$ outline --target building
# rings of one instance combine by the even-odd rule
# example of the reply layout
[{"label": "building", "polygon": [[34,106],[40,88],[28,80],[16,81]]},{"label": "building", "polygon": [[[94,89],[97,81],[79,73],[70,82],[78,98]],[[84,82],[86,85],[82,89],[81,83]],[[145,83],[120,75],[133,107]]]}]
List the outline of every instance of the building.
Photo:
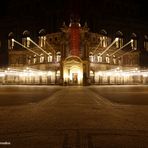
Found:
[{"label": "building", "polygon": [[[115,32],[114,36],[110,36],[105,29],[101,29],[99,33],[95,33],[90,31],[86,22],[83,26],[81,26],[79,18],[71,18],[69,25],[63,24],[59,32],[51,33],[47,33],[45,29],[41,29],[38,33],[38,41],[35,42],[31,37],[30,32],[26,29],[22,34],[22,41],[20,42],[15,39],[13,31],[8,34],[8,49],[9,65],[7,69],[1,69],[0,74],[0,84],[44,84],[48,85],[52,84],[63,85],[85,85],[83,86],[94,84],[148,84],[148,72],[146,69],[142,69],[139,62],[140,58],[140,48],[138,45],[138,39],[136,34],[132,33],[129,40],[125,40],[124,35],[121,30]],[[144,45],[147,50],[148,48],[148,37],[145,35]]]}]

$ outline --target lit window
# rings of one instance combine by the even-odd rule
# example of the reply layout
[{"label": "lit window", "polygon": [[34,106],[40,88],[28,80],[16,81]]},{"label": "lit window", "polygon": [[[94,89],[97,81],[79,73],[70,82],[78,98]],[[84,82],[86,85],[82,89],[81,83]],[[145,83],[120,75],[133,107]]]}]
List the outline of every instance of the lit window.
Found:
[{"label": "lit window", "polygon": [[109,53],[108,55],[107,53],[106,58],[106,63],[110,63]]},{"label": "lit window", "polygon": [[14,47],[14,40],[10,39],[8,41],[8,49],[13,49]]},{"label": "lit window", "polygon": [[113,64],[117,64],[117,61],[115,55],[113,55]]},{"label": "lit window", "polygon": [[29,56],[28,59],[28,64],[31,64],[31,56]]},{"label": "lit window", "polygon": [[98,62],[102,62],[102,57],[99,53],[97,57],[98,61]]},{"label": "lit window", "polygon": [[94,57],[92,52],[90,52],[89,57],[90,62],[94,62]]},{"label": "lit window", "polygon": [[14,47],[14,38],[13,40],[14,36],[13,32],[10,32],[8,35],[8,49],[13,49]]},{"label": "lit window", "polygon": [[56,57],[56,61],[59,62],[61,61],[61,52],[57,52]]},{"label": "lit window", "polygon": [[42,53],[40,56],[40,63],[43,63],[44,61],[44,57]]},{"label": "lit window", "polygon": [[34,65],[37,61],[37,58],[35,54],[34,56],[33,61]]},{"label": "lit window", "polygon": [[90,72],[90,76],[94,76],[94,73],[91,69]]},{"label": "lit window", "polygon": [[50,52],[47,58],[47,61],[50,62],[52,62],[52,54]]},{"label": "lit window", "polygon": [[119,38],[116,42],[115,45],[116,43],[116,48],[119,48],[123,46],[123,38]]},{"label": "lit window", "polygon": [[29,41],[30,32],[27,30],[26,29],[23,33],[22,44],[27,47],[30,47],[30,39]]},{"label": "lit window", "polygon": [[107,47],[107,37],[105,36],[100,36],[100,45],[103,47]]},{"label": "lit window", "polygon": [[136,50],[137,48],[137,35],[134,33],[132,33],[131,40],[132,40],[131,45],[132,49]]},{"label": "lit window", "polygon": [[60,76],[60,70],[58,70],[56,74],[56,76]]},{"label": "lit window", "polygon": [[135,39],[133,39],[131,43],[131,45],[132,49],[136,50],[137,48],[137,40]]},{"label": "lit window", "polygon": [[30,41],[31,40],[27,39],[27,37],[23,38],[22,39],[22,44],[26,47],[30,47]]},{"label": "lit window", "polygon": [[46,43],[46,36],[40,36],[39,39],[39,46],[41,47],[45,47]]}]

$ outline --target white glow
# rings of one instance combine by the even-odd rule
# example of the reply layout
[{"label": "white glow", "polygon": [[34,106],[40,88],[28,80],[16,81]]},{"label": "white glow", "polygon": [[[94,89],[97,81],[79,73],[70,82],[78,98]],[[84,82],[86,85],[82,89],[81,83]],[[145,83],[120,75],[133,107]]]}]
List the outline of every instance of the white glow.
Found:
[{"label": "white glow", "polygon": [[27,40],[30,41],[30,37],[27,37]]},{"label": "white glow", "polygon": [[116,43],[119,39],[120,38],[115,38]]}]

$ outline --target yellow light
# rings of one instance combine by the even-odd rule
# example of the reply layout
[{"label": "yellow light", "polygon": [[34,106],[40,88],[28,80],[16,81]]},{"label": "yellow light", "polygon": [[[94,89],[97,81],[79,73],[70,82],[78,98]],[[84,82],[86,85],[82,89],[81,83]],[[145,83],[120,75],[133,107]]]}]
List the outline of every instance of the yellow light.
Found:
[{"label": "yellow light", "polygon": [[30,41],[30,37],[27,37],[27,40]]},{"label": "yellow light", "polygon": [[115,38],[116,43],[119,39],[118,36],[117,38]]}]

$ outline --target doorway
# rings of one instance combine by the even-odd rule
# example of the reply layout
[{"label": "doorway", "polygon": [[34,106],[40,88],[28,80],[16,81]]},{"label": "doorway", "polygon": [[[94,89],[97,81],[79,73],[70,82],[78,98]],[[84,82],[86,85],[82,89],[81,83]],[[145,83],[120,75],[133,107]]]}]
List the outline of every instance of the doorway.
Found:
[{"label": "doorway", "polygon": [[72,83],[74,84],[78,84],[78,73],[72,73]]}]

